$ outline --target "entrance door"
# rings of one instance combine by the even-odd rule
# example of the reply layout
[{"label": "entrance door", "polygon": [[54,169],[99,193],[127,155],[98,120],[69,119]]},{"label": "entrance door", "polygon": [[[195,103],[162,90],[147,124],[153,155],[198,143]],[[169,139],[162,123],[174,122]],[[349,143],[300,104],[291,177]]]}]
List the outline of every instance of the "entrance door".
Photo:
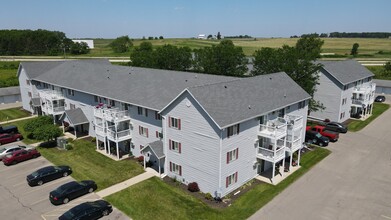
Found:
[{"label": "entrance door", "polygon": [[264,172],[265,168],[265,161],[264,160],[260,160],[258,166],[258,174],[260,174]]}]

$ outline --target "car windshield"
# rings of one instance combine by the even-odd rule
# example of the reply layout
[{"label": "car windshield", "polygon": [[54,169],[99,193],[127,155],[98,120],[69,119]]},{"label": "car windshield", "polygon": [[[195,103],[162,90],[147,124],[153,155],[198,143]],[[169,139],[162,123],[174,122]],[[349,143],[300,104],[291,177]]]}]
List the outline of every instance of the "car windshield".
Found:
[{"label": "car windshield", "polygon": [[315,133],[317,134],[315,135],[317,138],[321,138],[323,136],[319,133]]},{"label": "car windshield", "polygon": [[36,171],[31,174],[33,177],[36,177],[40,174]]}]

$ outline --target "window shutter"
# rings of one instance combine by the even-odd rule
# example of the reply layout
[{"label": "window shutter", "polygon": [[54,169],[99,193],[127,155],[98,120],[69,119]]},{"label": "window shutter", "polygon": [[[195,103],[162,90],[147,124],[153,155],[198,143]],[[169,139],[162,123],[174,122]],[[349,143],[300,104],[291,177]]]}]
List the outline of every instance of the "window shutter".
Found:
[{"label": "window shutter", "polygon": [[169,128],[170,126],[171,128],[171,117],[168,117]]},{"label": "window shutter", "polygon": [[146,136],[148,139],[149,134],[148,136],[148,128],[146,128]]},{"label": "window shutter", "polygon": [[170,172],[172,172],[172,162],[170,162]]},{"label": "window shutter", "polygon": [[156,138],[160,137],[158,135],[158,131],[156,131]]},{"label": "window shutter", "polygon": [[238,149],[240,148],[237,148],[236,151],[236,159],[238,159]]},{"label": "window shutter", "polygon": [[179,153],[181,153],[181,143],[179,143]]},{"label": "window shutter", "polygon": [[229,177],[226,177],[226,188],[228,188],[229,182]]},{"label": "window shutter", "polygon": [[236,172],[235,175],[235,184],[237,182],[238,176],[238,172]]},{"label": "window shutter", "polygon": [[237,124],[237,134],[239,134],[240,130],[240,124]]},{"label": "window shutter", "polygon": [[181,119],[178,119],[178,130],[181,130]]},{"label": "window shutter", "polygon": [[183,167],[179,166],[179,175],[182,176],[182,168]]},{"label": "window shutter", "polygon": [[229,152],[227,152],[227,162],[225,163],[229,164]]},{"label": "window shutter", "polygon": [[169,150],[173,149],[172,148],[172,142],[170,138],[169,140]]}]

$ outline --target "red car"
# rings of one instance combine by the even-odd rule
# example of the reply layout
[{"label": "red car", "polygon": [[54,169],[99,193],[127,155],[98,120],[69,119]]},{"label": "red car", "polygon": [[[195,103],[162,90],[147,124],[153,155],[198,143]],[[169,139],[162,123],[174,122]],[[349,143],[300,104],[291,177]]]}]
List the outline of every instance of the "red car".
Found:
[{"label": "red car", "polygon": [[327,130],[326,129],[324,126],[318,125],[316,125],[312,127],[311,126],[307,126],[306,129],[307,131],[310,130],[318,132],[323,136],[329,138],[330,141],[335,142],[339,139],[339,133]]},{"label": "red car", "polygon": [[8,155],[3,158],[3,160],[2,160],[5,165],[9,165],[14,164],[27,160],[38,157],[41,155],[36,149],[23,149],[21,150],[20,150],[13,152],[13,154]]},{"label": "red car", "polygon": [[22,140],[23,138],[23,136],[22,135],[17,133],[18,134],[0,134],[0,145]]}]

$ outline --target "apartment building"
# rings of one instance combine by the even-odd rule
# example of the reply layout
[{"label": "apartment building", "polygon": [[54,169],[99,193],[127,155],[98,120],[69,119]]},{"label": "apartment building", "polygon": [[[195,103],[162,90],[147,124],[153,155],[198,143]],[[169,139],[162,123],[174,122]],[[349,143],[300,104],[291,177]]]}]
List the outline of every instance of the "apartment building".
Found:
[{"label": "apartment building", "polygon": [[276,165],[281,164],[289,169],[292,165],[293,154],[300,162],[300,150],[303,146],[308,103],[310,96],[285,73],[278,73],[248,78],[240,78],[184,72],[131,67],[115,66],[104,60],[86,60],[80,61],[45,62],[21,62],[18,73],[23,104],[23,108],[35,114],[53,115],[56,122],[96,138],[97,150],[120,157],[131,152],[135,156],[143,155],[145,160],[164,177],[168,175],[184,183],[197,182],[201,190],[219,197],[224,196],[257,176],[272,173],[269,180],[273,181],[275,175],[284,175],[284,171],[276,170]]},{"label": "apartment building", "polygon": [[328,119],[332,121],[343,122],[350,118],[357,118],[364,119],[370,115],[371,115],[372,111],[375,94],[376,85],[372,80],[374,74],[367,69],[355,60],[346,60],[344,61],[319,61],[323,66],[319,72],[319,85],[317,85],[314,99],[321,102],[325,106],[325,110],[316,112],[311,112],[310,117],[321,119]]}]

